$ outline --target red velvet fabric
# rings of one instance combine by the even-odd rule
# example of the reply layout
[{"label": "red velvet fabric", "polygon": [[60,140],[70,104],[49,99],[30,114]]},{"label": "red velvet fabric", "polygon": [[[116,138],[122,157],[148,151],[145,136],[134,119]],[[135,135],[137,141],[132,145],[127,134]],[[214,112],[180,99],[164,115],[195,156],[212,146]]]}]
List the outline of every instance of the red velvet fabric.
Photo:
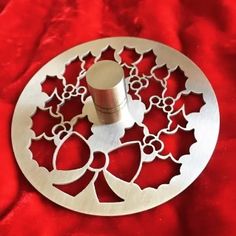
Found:
[{"label": "red velvet fabric", "polygon": [[[152,0],[43,0],[0,0],[0,146],[1,150],[0,159],[0,235],[56,235],[167,235],[216,235],[223,236],[236,235],[236,209],[235,160],[236,130],[235,121],[236,83],[235,79],[236,69],[236,3],[232,0],[168,0],[164,1]],[[22,174],[16,163],[12,150],[10,138],[10,127],[13,110],[19,95],[26,84],[37,70],[50,59],[59,53],[75,45],[94,39],[110,36],[126,36],[124,35],[143,37],[159,41],[169,45],[181,51],[198,64],[208,77],[217,95],[221,116],[221,127],[219,139],[214,155],[203,173],[191,186],[180,195],[165,204],[145,212],[123,217],[95,217],[73,212],[56,205],[45,198],[33,188]]]}]

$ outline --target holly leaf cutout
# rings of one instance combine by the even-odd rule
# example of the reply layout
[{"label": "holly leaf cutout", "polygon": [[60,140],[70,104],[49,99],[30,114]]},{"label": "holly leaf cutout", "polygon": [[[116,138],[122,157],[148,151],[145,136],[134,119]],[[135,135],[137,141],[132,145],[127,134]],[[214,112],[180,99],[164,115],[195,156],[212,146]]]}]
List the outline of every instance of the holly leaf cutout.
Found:
[{"label": "holly leaf cutout", "polygon": [[157,67],[153,70],[152,71],[153,75],[154,73],[155,78],[157,78],[159,80],[164,80],[162,79],[166,78],[169,73],[168,69],[166,65],[164,65],[162,66],[157,68]]},{"label": "holly leaf cutout", "polygon": [[173,177],[179,174],[180,174],[180,170],[181,164],[173,162],[169,157],[165,160],[159,159],[160,158],[156,158],[151,162],[143,162],[141,170],[135,182],[141,189],[148,188],[157,188],[162,184],[168,184]]},{"label": "holly leaf cutout", "polygon": [[154,134],[156,135],[159,131],[165,128],[168,128],[169,122],[170,122],[168,118],[167,113],[165,113],[162,109],[155,107],[153,107],[149,112],[145,114],[144,118],[143,123],[148,128],[149,132],[149,133]]},{"label": "holly leaf cutout", "polygon": [[57,93],[60,97],[62,93],[64,88],[63,81],[64,80],[60,79],[56,76],[47,76],[44,82],[41,85],[43,93],[44,92],[50,96],[55,92],[57,92]]},{"label": "holly leaf cutout", "polygon": [[169,97],[176,98],[179,93],[184,91],[186,89],[185,85],[188,78],[185,75],[183,70],[178,66],[175,70],[171,72],[169,77],[167,80],[167,87],[165,93],[164,92],[165,97]]},{"label": "holly leaf cutout", "polygon": [[88,70],[90,66],[94,64],[95,59],[94,55],[90,52],[82,58],[82,66],[81,64],[82,69],[87,70]]},{"label": "holly leaf cutout", "polygon": [[150,104],[150,102],[149,100],[151,96],[155,96],[162,97],[162,94],[164,90],[164,88],[160,81],[157,80],[153,77],[149,78],[148,79],[148,86],[144,88],[144,86],[139,92],[139,94],[141,97],[142,102],[145,104],[146,108],[147,110]]},{"label": "holly leaf cutout", "polygon": [[171,131],[175,130],[178,126],[183,128],[187,128],[186,127],[188,123],[188,122],[185,117],[183,109],[180,109],[179,111],[175,113],[170,115],[170,118],[171,122],[169,127],[169,131]]},{"label": "holly leaf cutout", "polygon": [[143,56],[139,63],[136,65],[138,69],[138,72],[139,76],[148,75],[150,75],[151,70],[156,64],[156,56],[154,52],[152,51],[154,50],[151,50],[143,54]]},{"label": "holly leaf cutout", "polygon": [[134,141],[138,140],[138,141],[142,142],[142,141],[144,137],[143,127],[140,126],[135,123],[133,127],[125,129],[125,132],[124,136],[120,139],[122,143],[131,142],[129,141]]},{"label": "holly leaf cutout", "polygon": [[53,154],[55,150],[56,147],[52,139],[51,141],[45,139],[43,136],[41,139],[32,139],[31,144],[29,148],[32,153],[32,155],[33,159],[37,162],[40,167],[44,167],[45,168],[49,171],[53,170],[52,161]]},{"label": "holly leaf cutout", "polygon": [[179,109],[184,106],[185,114],[187,115],[194,112],[200,112],[201,108],[205,105],[205,102],[203,98],[203,94],[201,93],[197,93],[191,92],[188,94],[182,94],[181,96],[176,102],[174,106],[175,111],[176,110],[180,110]]},{"label": "holly leaf cutout", "polygon": [[126,78],[130,77],[133,69],[132,67],[128,66],[125,64],[122,65],[122,66],[124,73],[125,78]]},{"label": "holly leaf cutout", "polygon": [[50,108],[52,113],[56,115],[58,112],[59,103],[60,105],[62,101],[59,98],[56,92],[55,91],[48,101],[46,101],[45,106],[45,108]]},{"label": "holly leaf cutout", "polygon": [[128,92],[130,96],[131,96],[133,100],[139,100],[139,98],[137,94],[137,91],[130,89],[129,88],[129,92]]},{"label": "holly leaf cutout", "polygon": [[102,52],[98,61],[103,60],[111,60],[115,61],[115,56],[114,58],[115,52],[115,50],[110,46],[109,46],[103,51]]},{"label": "holly leaf cutout", "polygon": [[76,57],[75,59],[70,62],[70,63],[66,65],[65,71],[63,75],[66,80],[67,85],[68,84],[71,84],[76,85],[77,83],[77,78],[81,72],[82,70],[81,66],[82,62],[79,57]]},{"label": "holly leaf cutout", "polygon": [[62,116],[63,114],[64,120],[65,121],[69,121],[74,117],[81,114],[82,113],[83,105],[82,99],[80,95],[79,95],[75,97],[71,97],[70,99],[65,100],[65,102],[64,103],[59,105],[59,111]]},{"label": "holly leaf cutout", "polygon": [[194,133],[194,129],[190,130],[185,130],[180,127],[178,127],[176,131],[173,133],[167,133],[163,132],[161,133],[159,138],[164,144],[164,148],[160,153],[161,155],[166,156],[170,155],[171,156],[177,161],[179,160],[181,156],[185,155],[190,153],[190,149],[191,145],[195,143],[197,141],[195,138]]},{"label": "holly leaf cutout", "polygon": [[32,128],[31,128],[34,132],[36,136],[39,136],[43,134],[43,132],[46,136],[51,137],[52,135],[52,128],[57,124],[61,122],[61,116],[55,116],[55,117],[51,115],[50,109],[45,109],[37,108],[35,113],[32,117]]},{"label": "holly leaf cutout", "polygon": [[131,48],[125,47],[124,48],[120,54],[119,55],[121,59],[121,63],[124,64],[124,63],[128,66],[132,66],[132,64],[134,64],[139,59],[141,55],[136,52],[135,48]]}]

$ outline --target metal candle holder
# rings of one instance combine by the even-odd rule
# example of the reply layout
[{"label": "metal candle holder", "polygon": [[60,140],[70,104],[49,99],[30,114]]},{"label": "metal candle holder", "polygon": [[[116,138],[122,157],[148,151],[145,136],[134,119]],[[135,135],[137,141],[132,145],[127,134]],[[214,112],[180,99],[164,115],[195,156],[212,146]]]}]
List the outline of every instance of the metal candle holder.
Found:
[{"label": "metal candle holder", "polygon": [[[12,122],[12,143],[16,159],[24,175],[37,190],[52,201],[69,209],[87,214],[109,216],[130,214],[143,211],[159,205],[175,197],[190,185],[204,169],[210,158],[215,147],[219,130],[219,113],[217,101],[213,90],[209,82],[201,70],[189,59],[179,52],[165,45],[146,39],[127,37],[116,37],[96,40],[75,47],[66,51],[54,58],[39,70],[25,87],[16,105]],[[178,155],[174,153],[173,146],[168,145],[167,140],[183,134],[187,134],[195,141],[189,144],[189,138],[182,138],[179,144],[174,143],[177,147],[184,144],[187,151]],[[169,169],[168,165],[178,167],[178,171],[164,180],[155,180],[155,175],[163,173]],[[103,188],[116,197],[115,200],[103,197]],[[72,193],[67,189],[71,186],[81,181],[84,187],[74,187]],[[196,110],[192,98],[202,100],[200,105]],[[76,168],[72,164],[71,154],[77,152],[75,160]],[[148,61],[148,55],[152,55],[153,61]],[[181,117],[181,122],[177,123],[177,117]],[[42,151],[34,152],[42,147]],[[95,164],[101,159],[100,165]],[[134,131],[134,136],[128,134]],[[161,123],[161,116],[165,122]],[[74,72],[70,73],[72,67]]]}]

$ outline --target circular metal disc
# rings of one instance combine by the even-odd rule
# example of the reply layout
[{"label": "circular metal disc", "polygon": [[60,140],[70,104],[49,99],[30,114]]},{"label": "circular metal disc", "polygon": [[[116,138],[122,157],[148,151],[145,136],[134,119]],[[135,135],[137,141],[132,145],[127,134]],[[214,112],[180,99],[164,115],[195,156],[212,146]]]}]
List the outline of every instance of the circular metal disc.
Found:
[{"label": "circular metal disc", "polygon": [[[40,69],[29,82],[24,89],[17,103],[12,120],[12,143],[17,162],[25,176],[38,191],[54,202],[72,210],[88,214],[109,216],[130,214],[146,210],[162,204],[179,194],[191,184],[204,169],[210,158],[216,144],[219,128],[219,112],[216,98],[213,90],[209,82],[201,70],[189,59],[179,52],[165,45],[145,39],[126,37],[118,37],[101,39],[83,44],[66,51],[56,57]],[[86,85],[86,72],[90,65],[102,60],[114,60],[124,68],[128,102],[121,121],[106,125],[100,123]],[[70,161],[71,155],[76,152],[78,162],[73,166]],[[89,135],[79,128],[84,125],[89,128]],[[98,159],[103,159],[103,164],[95,165]],[[76,184],[80,181],[84,183],[76,190]],[[46,125],[43,118],[46,113],[50,118],[46,119]],[[165,177],[156,175],[169,172]],[[74,183],[73,192],[68,190]],[[76,69],[69,72],[74,65]],[[111,192],[115,197],[111,199]],[[65,164],[60,160],[64,158]],[[37,151],[43,146],[42,151]],[[181,153],[180,147],[184,148]]]}]

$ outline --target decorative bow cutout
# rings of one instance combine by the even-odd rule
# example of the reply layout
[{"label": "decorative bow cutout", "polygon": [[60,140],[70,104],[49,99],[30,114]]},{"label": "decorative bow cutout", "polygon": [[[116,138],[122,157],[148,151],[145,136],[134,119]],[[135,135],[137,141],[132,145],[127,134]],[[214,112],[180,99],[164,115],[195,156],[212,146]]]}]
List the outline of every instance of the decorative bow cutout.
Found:
[{"label": "decorative bow cutout", "polygon": [[73,196],[77,195],[85,189],[89,184],[93,184],[97,197],[100,202],[116,202],[123,201],[111,188],[107,182],[104,172],[108,171],[114,176],[124,181],[129,182],[134,180],[141,164],[141,150],[139,142],[130,142],[126,143],[106,154],[102,152],[91,152],[89,146],[84,138],[79,134],[73,131],[69,136],[65,137],[62,143],[55,151],[53,159],[53,165],[56,170],[68,171],[81,170],[81,175],[75,180],[64,185],[58,184],[54,184],[55,187]]}]

